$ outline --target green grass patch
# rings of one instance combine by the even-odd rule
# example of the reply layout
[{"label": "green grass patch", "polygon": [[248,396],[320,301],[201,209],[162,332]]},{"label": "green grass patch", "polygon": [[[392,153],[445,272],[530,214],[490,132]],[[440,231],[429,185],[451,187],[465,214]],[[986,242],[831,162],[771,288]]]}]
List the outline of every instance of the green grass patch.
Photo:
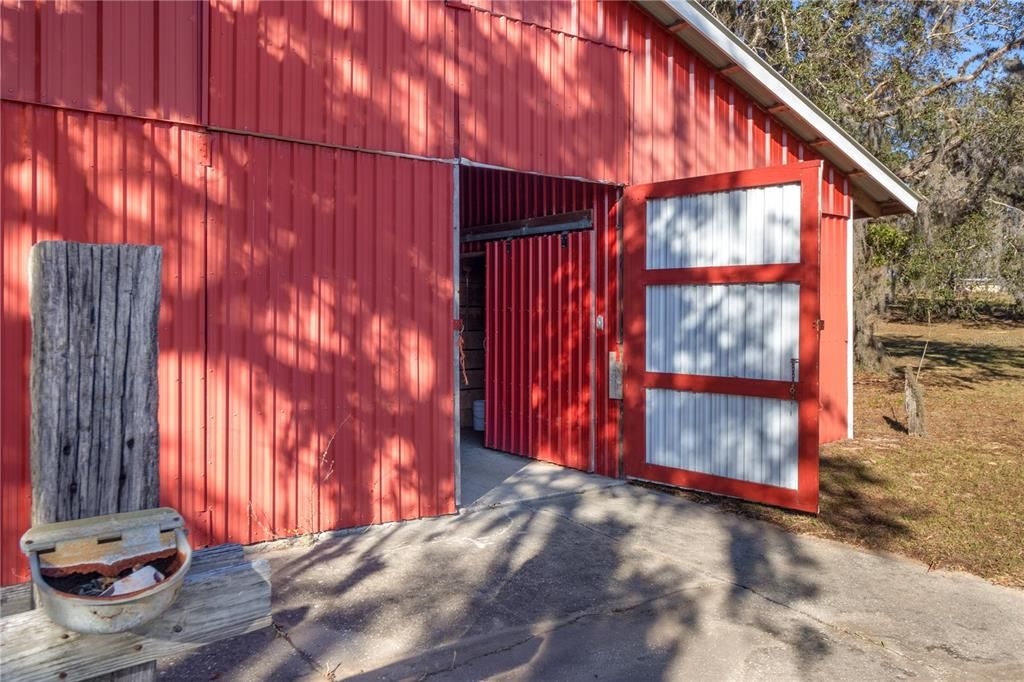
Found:
[{"label": "green grass patch", "polygon": [[[878,328],[894,370],[882,373],[858,373],[855,378],[855,439],[825,446],[822,453],[820,515],[810,516],[742,502],[685,493],[704,502],[768,521],[795,532],[830,538],[872,549],[891,551],[918,559],[935,568],[965,570],[1000,584],[1024,587],[1024,324],[990,320],[983,322],[947,322],[929,325],[890,322]],[[904,432],[903,383],[896,370],[907,364],[917,367],[926,339],[928,346],[921,373],[928,432],[925,437],[912,437]]]}]

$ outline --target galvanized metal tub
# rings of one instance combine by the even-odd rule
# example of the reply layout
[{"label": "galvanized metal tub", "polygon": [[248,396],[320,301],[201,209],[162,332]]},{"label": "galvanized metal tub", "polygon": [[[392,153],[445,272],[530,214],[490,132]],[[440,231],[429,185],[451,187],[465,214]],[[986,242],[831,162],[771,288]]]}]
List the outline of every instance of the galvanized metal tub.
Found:
[{"label": "galvanized metal tub", "polygon": [[[166,610],[176,599],[191,565],[192,551],[179,515],[173,510],[167,508],[57,524],[30,529],[22,539],[22,548],[28,556],[37,603],[56,624],[73,631],[88,634],[110,634],[127,631],[150,622]],[[160,582],[146,589],[118,596],[83,596],[61,591],[50,584],[44,575],[41,557],[58,544],[53,538],[60,538],[61,526],[67,527],[67,543],[80,542],[88,537],[90,521],[95,528],[109,532],[112,520],[116,528],[128,534],[153,523],[149,528],[151,535],[154,527],[157,533],[173,531],[176,553],[173,563],[174,569]],[[138,542],[135,546],[143,557],[149,548]],[[168,517],[180,525],[167,529]],[[128,522],[117,525],[118,520]]]}]

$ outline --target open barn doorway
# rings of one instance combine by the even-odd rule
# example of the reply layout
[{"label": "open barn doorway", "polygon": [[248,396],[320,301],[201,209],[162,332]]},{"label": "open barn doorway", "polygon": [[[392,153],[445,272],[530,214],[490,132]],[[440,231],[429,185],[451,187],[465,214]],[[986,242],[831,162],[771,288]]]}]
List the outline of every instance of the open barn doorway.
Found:
[{"label": "open barn doorway", "polygon": [[606,221],[607,197],[615,188],[588,182],[468,166],[460,167],[460,240],[459,303],[462,326],[459,369],[460,439],[460,496],[463,507],[510,495],[517,484],[538,495],[538,481],[555,482],[557,467],[585,471],[594,471],[595,329],[605,323],[595,314],[594,281],[595,223]]}]

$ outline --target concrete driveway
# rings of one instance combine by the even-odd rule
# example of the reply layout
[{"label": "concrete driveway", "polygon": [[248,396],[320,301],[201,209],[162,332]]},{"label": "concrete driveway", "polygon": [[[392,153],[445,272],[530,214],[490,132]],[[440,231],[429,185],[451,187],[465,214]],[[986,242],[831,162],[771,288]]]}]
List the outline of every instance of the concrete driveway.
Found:
[{"label": "concrete driveway", "polygon": [[266,553],[273,566],[276,628],[208,647],[191,656],[161,663],[162,678],[195,680],[388,679],[801,679],[1024,679],[1024,592],[1001,588],[966,574],[930,572],[920,563],[804,537],[662,493],[626,485],[594,487],[584,492],[473,509],[460,515],[373,528],[359,533]]}]

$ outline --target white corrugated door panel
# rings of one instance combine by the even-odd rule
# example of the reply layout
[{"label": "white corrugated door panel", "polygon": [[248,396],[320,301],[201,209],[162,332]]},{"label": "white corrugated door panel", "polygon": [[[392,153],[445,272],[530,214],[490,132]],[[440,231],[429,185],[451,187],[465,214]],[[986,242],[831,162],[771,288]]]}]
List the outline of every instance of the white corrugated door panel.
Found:
[{"label": "white corrugated door panel", "polygon": [[789,381],[793,378],[791,360],[798,358],[799,285],[795,283],[671,285],[646,287],[646,370],[653,372]]},{"label": "white corrugated door panel", "polygon": [[646,245],[647,269],[657,269],[784,263],[795,263],[800,261],[800,184],[788,184],[648,200],[647,205],[648,231]]},{"label": "white corrugated door panel", "polygon": [[797,403],[793,401],[754,397],[646,388],[646,461],[651,464],[792,489],[797,489]]}]

